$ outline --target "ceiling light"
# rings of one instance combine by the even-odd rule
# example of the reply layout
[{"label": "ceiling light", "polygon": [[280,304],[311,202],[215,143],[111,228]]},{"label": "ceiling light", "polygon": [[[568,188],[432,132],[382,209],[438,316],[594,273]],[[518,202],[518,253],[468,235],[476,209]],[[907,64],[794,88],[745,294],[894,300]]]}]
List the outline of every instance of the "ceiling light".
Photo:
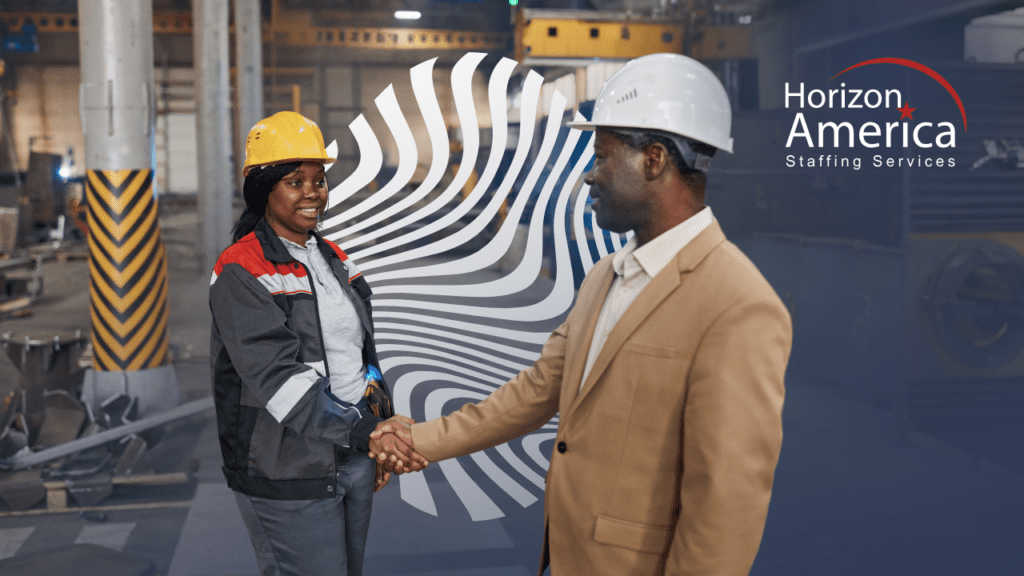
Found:
[{"label": "ceiling light", "polygon": [[396,19],[413,20],[421,18],[421,12],[417,11],[399,10],[394,13]]}]

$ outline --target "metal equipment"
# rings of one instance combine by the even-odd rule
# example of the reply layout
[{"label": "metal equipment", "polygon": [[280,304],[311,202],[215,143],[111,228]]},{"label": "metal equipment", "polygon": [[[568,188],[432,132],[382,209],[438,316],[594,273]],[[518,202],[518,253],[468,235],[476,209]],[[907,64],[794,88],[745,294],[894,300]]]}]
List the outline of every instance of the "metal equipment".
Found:
[{"label": "metal equipment", "polygon": [[733,25],[709,24],[711,19],[702,9],[698,13],[669,17],[658,15],[646,16],[614,11],[523,9],[516,12],[515,59],[528,64],[541,66],[555,62],[569,62],[575,60],[580,63],[595,59],[626,60],[654,53],[674,53],[685,54],[701,60],[737,60],[754,58],[753,36],[749,25]]},{"label": "metal equipment", "polygon": [[123,438],[128,435],[141,432],[167,423],[182,418],[196,414],[213,407],[213,400],[211,396],[202,399],[193,401],[156,415],[134,422],[91,435],[62,445],[35,453],[15,456],[6,460],[0,460],[0,469],[21,469],[48,462]]},{"label": "metal equipment", "polygon": [[62,390],[75,397],[79,396],[82,373],[77,361],[88,344],[88,337],[77,331],[48,336],[16,335],[9,332],[0,335],[0,344],[20,372],[20,377],[15,389],[24,390],[26,404],[24,412],[27,417],[33,417],[44,410],[44,393],[48,390]]}]

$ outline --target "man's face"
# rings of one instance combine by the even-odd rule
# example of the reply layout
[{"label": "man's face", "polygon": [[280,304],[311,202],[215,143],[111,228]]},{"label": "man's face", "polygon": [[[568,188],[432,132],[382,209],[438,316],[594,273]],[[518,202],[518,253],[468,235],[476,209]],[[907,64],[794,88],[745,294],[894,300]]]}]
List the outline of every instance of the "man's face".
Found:
[{"label": "man's face", "polygon": [[598,224],[603,229],[618,233],[639,229],[652,220],[653,204],[643,172],[644,155],[630,147],[604,129],[596,128],[595,133],[595,157],[593,167],[586,175],[585,182],[591,186],[589,194],[594,200],[591,206]]}]

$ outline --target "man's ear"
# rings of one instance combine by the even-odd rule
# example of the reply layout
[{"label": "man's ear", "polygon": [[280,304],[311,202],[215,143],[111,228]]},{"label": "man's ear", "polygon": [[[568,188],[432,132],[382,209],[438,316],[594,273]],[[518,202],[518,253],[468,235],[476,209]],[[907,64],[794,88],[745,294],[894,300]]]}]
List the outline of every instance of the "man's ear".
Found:
[{"label": "man's ear", "polygon": [[671,161],[667,148],[662,143],[654,142],[643,151],[644,159],[644,168],[645,176],[649,181],[657,179],[664,171],[670,167]]}]

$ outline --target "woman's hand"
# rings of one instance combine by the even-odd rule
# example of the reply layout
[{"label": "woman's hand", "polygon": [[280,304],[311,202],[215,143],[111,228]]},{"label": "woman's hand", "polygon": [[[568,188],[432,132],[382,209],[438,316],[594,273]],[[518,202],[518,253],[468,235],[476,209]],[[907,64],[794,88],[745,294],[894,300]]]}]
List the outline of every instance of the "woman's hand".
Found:
[{"label": "woman's hand", "polygon": [[410,428],[414,420],[404,416],[397,415],[388,420],[381,422],[370,436],[369,448],[370,452],[369,456],[376,459],[379,465],[383,465],[386,472],[402,473],[420,471],[428,465],[428,461],[414,450]]}]

